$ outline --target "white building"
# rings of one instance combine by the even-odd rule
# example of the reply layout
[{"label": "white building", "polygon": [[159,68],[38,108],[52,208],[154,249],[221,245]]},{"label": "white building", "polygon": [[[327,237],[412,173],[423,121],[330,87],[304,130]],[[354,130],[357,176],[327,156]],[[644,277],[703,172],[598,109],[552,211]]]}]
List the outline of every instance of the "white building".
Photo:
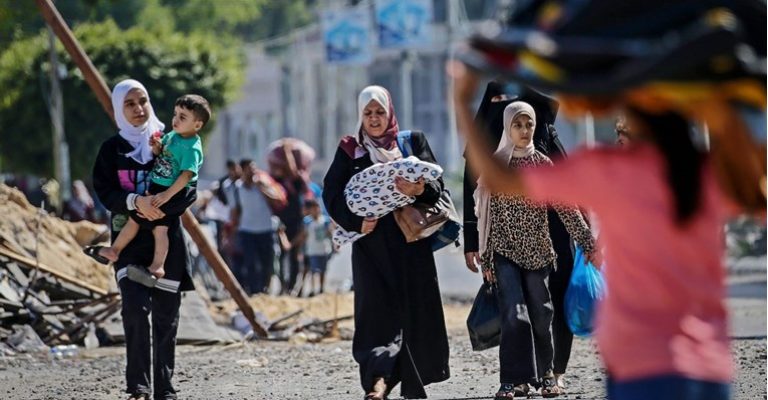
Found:
[{"label": "white building", "polygon": [[[477,25],[493,14],[494,7],[498,0],[467,0],[465,10],[461,0],[434,0],[433,44],[429,48],[409,51],[378,49],[374,50],[374,61],[368,66],[340,66],[327,64],[319,25],[313,25],[272,41],[251,45],[245,49],[248,61],[245,81],[241,98],[219,113],[216,126],[206,143],[206,160],[201,176],[205,179],[213,179],[223,174],[226,159],[252,158],[263,167],[265,150],[271,141],[284,136],[301,138],[317,150],[317,158],[313,170],[313,179],[319,182],[333,157],[340,137],[352,133],[356,122],[356,98],[361,89],[370,84],[382,85],[391,91],[401,128],[424,131],[438,160],[446,168],[450,177],[459,178],[463,165],[460,144],[449,105],[450,82],[445,73],[445,65],[450,55],[450,44],[464,37]],[[558,131],[566,147],[572,147],[591,130],[591,125],[581,120],[574,122],[557,121]],[[265,46],[284,46],[278,56],[267,55]],[[476,14],[466,14],[471,8]]]}]

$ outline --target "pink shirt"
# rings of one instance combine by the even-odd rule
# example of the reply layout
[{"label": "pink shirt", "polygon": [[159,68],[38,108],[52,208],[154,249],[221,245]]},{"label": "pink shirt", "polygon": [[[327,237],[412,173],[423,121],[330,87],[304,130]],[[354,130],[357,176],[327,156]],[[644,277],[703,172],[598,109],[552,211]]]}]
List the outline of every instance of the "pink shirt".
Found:
[{"label": "pink shirt", "polygon": [[607,296],[599,308],[596,331],[598,346],[609,374],[615,379],[626,380],[665,374],[675,374],[694,379],[729,383],[733,373],[727,330],[728,323],[724,300],[726,293],[724,282],[725,272],[721,260],[724,250],[722,230],[727,214],[726,201],[719,192],[709,167],[704,167],[703,196],[696,215],[684,229],[675,224],[673,198],[666,179],[664,160],[654,147],[643,146],[632,150],[602,149],[581,152],[553,167],[527,170],[522,177],[530,197],[539,201],[552,200],[589,207],[598,215],[601,229],[600,243],[605,246]]}]

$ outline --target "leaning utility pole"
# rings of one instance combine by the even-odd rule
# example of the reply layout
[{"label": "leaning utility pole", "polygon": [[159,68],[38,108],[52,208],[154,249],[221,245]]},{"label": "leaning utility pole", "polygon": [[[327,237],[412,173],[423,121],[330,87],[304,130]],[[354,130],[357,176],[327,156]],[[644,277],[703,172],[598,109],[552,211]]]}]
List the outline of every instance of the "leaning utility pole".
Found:
[{"label": "leaning utility pole", "polygon": [[[111,93],[103,79],[81,47],[51,0],[35,0],[46,22],[53,30],[82,73],[86,81],[110,117],[114,120],[111,99]],[[255,319],[254,311],[248,302],[246,295],[221,257],[208,240],[194,217],[188,209],[182,216],[182,223],[215,273],[218,278],[229,292],[253,329],[255,334],[260,337],[267,337],[269,333]]]},{"label": "leaning utility pole", "polygon": [[[454,40],[458,33],[457,31],[462,28],[461,11],[464,6],[462,0],[448,0],[446,5],[448,14],[446,20],[447,35],[448,61],[453,62],[455,58],[455,53]],[[463,150],[459,148],[459,136],[456,121],[455,108],[449,100],[447,109],[448,117],[448,154],[462,154]],[[460,158],[456,157],[448,157],[448,167],[447,169],[450,174],[460,175]],[[454,79],[449,77],[446,98],[450,98],[454,88]]]},{"label": "leaning utility pole", "polygon": [[52,121],[53,135],[53,147],[54,175],[59,184],[58,199],[58,206],[60,212],[64,202],[70,198],[71,185],[70,180],[69,152],[64,130],[63,105],[60,82],[58,58],[55,47],[55,35],[49,26],[48,30],[49,42],[49,60],[50,68],[49,75],[50,85],[49,112]]}]

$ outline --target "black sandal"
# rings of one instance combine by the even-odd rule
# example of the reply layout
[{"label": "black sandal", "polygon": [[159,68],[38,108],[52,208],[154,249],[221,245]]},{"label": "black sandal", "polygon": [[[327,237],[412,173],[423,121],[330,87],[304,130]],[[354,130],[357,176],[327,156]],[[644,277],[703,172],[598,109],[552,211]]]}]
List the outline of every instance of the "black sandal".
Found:
[{"label": "black sandal", "polygon": [[145,393],[134,393],[133,395],[132,393],[128,399],[129,400],[148,400],[150,399],[149,394]]},{"label": "black sandal", "polygon": [[157,283],[157,278],[149,272],[143,267],[134,265],[127,265],[127,273],[126,275],[128,279],[135,282],[150,288],[154,288]]},{"label": "black sandal", "polygon": [[494,397],[494,400],[504,400],[511,399],[515,397],[529,397],[529,389],[528,384],[520,384],[516,385],[508,384],[502,384]]},{"label": "black sandal", "polygon": [[557,384],[557,382],[554,376],[547,376],[542,379],[542,384],[541,391],[542,397],[546,398],[550,398],[557,397],[564,394],[560,387]]},{"label": "black sandal", "polygon": [[83,250],[84,253],[98,262],[107,266],[110,262],[108,259],[98,253],[102,249],[106,247],[97,245],[95,246],[86,246]]}]

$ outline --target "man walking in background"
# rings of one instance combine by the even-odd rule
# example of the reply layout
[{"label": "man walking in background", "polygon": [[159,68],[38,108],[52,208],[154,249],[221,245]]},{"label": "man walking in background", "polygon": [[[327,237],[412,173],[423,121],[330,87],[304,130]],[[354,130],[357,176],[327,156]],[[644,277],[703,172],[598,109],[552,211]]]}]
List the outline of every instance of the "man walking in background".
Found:
[{"label": "man walking in background", "polygon": [[[272,210],[269,203],[276,197],[280,197],[281,186],[275,182],[264,171],[258,170],[254,162],[249,159],[244,159],[239,163],[242,170],[242,177],[233,184],[232,196],[228,200],[232,208],[232,216],[231,220],[236,233],[236,241],[239,250],[242,255],[240,261],[235,264],[233,271],[238,281],[242,284],[249,295],[268,291],[273,264],[275,255],[273,245]],[[286,198],[283,192],[282,199]]]}]

